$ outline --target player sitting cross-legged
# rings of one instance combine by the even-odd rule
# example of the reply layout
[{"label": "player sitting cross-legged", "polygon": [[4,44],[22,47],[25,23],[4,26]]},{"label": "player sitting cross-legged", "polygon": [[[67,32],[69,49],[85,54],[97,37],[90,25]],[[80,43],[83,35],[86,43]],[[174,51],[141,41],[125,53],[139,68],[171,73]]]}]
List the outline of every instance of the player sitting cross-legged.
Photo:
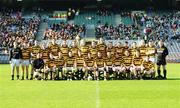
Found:
[{"label": "player sitting cross-legged", "polygon": [[107,78],[111,77],[112,78],[116,77],[114,76],[113,67],[114,59],[112,55],[111,56],[111,52],[107,52],[107,56],[105,60],[106,67],[105,68],[106,72],[107,76],[106,74]]},{"label": "player sitting cross-legged", "polygon": [[125,77],[125,72],[124,72],[122,67],[123,61],[122,55],[121,57],[118,53],[116,53],[114,61],[113,70],[115,75],[115,79],[124,79]]}]

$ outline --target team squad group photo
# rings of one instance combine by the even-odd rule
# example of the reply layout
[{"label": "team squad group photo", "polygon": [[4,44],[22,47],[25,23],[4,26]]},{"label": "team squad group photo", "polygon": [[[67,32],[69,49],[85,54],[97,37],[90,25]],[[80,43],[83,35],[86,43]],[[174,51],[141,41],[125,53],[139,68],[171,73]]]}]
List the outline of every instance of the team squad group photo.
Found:
[{"label": "team squad group photo", "polygon": [[26,41],[22,43],[14,42],[13,47],[10,51],[9,61],[11,66],[11,80],[58,80],[65,80],[69,81],[76,80],[129,80],[161,80],[166,79],[167,74],[166,63],[166,56],[168,55],[168,51],[162,39],[156,42],[150,41],[140,40],[136,42],[129,43],[128,41],[123,42],[117,41],[115,44],[111,41],[106,42],[101,38],[97,40],[93,41],[87,41],[84,39],[81,40],[77,38],[68,45],[66,40],[63,40],[61,44],[57,44],[56,39],[51,39],[51,42],[47,43],[42,43],[35,41],[32,43]]}]

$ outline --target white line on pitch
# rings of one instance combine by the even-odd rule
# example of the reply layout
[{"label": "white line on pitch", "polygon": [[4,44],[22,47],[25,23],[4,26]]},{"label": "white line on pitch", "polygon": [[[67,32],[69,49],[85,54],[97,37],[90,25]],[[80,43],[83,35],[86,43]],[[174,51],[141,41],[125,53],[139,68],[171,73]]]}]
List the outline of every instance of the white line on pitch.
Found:
[{"label": "white line on pitch", "polygon": [[99,94],[100,96],[99,91],[99,81],[96,81],[96,108],[100,108],[100,97]]}]

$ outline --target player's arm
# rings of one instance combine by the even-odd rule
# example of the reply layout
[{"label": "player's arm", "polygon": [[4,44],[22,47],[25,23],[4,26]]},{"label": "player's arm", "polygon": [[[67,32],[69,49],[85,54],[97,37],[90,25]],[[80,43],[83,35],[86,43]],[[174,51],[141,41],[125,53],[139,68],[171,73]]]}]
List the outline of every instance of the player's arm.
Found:
[{"label": "player's arm", "polygon": [[9,63],[11,63],[12,55],[12,50],[11,48],[9,55]]},{"label": "player's arm", "polygon": [[74,67],[77,68],[77,59],[75,57],[74,63]]}]

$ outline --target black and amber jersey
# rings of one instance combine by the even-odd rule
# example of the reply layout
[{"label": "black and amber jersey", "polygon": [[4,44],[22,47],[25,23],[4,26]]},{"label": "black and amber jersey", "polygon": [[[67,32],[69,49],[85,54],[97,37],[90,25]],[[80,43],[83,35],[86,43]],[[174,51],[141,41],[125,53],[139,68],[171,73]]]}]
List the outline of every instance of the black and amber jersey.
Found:
[{"label": "black and amber jersey", "polygon": [[78,55],[78,49],[79,51],[78,47],[71,47],[70,51],[72,52],[73,57],[77,57]]},{"label": "black and amber jersey", "polygon": [[151,57],[155,57],[156,52],[156,48],[154,47],[147,47],[147,54]]},{"label": "black and amber jersey", "polygon": [[25,60],[30,59],[30,48],[24,48],[20,49],[22,50],[22,59]]},{"label": "black and amber jersey", "polygon": [[32,46],[31,51],[32,55],[33,54],[32,58],[33,60],[37,58],[37,54],[40,53],[41,49],[40,46]]},{"label": "black and amber jersey", "polygon": [[119,57],[114,59],[114,66],[122,66],[122,65],[124,62],[122,56]]},{"label": "black and amber jersey", "polygon": [[130,55],[133,56],[134,56],[137,49],[138,48],[130,48],[129,51],[130,51]]},{"label": "black and amber jersey", "polygon": [[132,56],[123,56],[123,62],[124,66],[131,66],[132,62]]},{"label": "black and amber jersey", "polygon": [[140,55],[139,57],[134,56],[132,61],[132,65],[133,64],[136,66],[141,66],[143,61],[143,59]]},{"label": "black and amber jersey", "polygon": [[116,54],[121,55],[123,55],[124,51],[124,47],[117,47],[119,46],[115,47],[116,53]]},{"label": "black and amber jersey", "polygon": [[107,58],[109,57],[105,58],[105,61],[104,59],[106,66],[113,66],[114,62],[114,58],[113,57]]},{"label": "black and amber jersey", "polygon": [[96,58],[97,57],[97,53],[98,51],[97,47],[90,47],[90,53],[91,53],[93,58]]},{"label": "black and amber jersey", "polygon": [[81,48],[80,46],[81,53],[83,57],[87,57],[89,51],[89,47],[87,46],[82,46]]},{"label": "black and amber jersey", "polygon": [[55,45],[50,45],[49,48],[50,54],[51,52],[54,56],[58,56],[59,51],[59,47],[56,43]]},{"label": "black and amber jersey", "polygon": [[147,47],[145,46],[141,46],[139,47],[140,53],[140,54],[142,57],[143,58],[147,56]]},{"label": "black and amber jersey", "polygon": [[97,47],[98,51],[102,53],[101,54],[105,55],[106,53],[106,45],[104,44],[98,44]]},{"label": "black and amber jersey", "polygon": [[143,61],[143,64],[142,62],[144,69],[144,70],[148,71],[155,68],[155,66],[153,62],[149,61]]},{"label": "black and amber jersey", "polygon": [[116,51],[115,47],[107,47],[106,52],[110,52],[112,57],[113,56],[114,56]]},{"label": "black and amber jersey", "polygon": [[64,58],[66,59],[68,56],[69,50],[68,46],[62,46],[60,49]]},{"label": "black and amber jersey", "polygon": [[85,62],[87,67],[93,67],[94,65],[94,58],[88,58],[84,60],[86,61]]},{"label": "black and amber jersey", "polygon": [[48,60],[49,58],[49,49],[41,49],[42,59],[44,60]]},{"label": "black and amber jersey", "polygon": [[84,58],[82,57],[76,57],[77,68],[78,67],[84,67]]},{"label": "black and amber jersey", "polygon": [[66,66],[69,67],[73,67],[75,62],[75,58],[73,57],[68,57],[66,60]]},{"label": "black and amber jersey", "polygon": [[53,68],[55,65],[55,61],[54,63],[55,59],[50,59],[44,64],[47,66],[49,67],[47,68]]},{"label": "black and amber jersey", "polygon": [[64,66],[65,62],[64,58],[63,57],[61,58],[56,58],[54,62],[55,62],[56,67],[63,66]]},{"label": "black and amber jersey", "polygon": [[100,68],[104,67],[104,61],[103,57],[97,57],[96,60],[96,64],[98,68]]}]

